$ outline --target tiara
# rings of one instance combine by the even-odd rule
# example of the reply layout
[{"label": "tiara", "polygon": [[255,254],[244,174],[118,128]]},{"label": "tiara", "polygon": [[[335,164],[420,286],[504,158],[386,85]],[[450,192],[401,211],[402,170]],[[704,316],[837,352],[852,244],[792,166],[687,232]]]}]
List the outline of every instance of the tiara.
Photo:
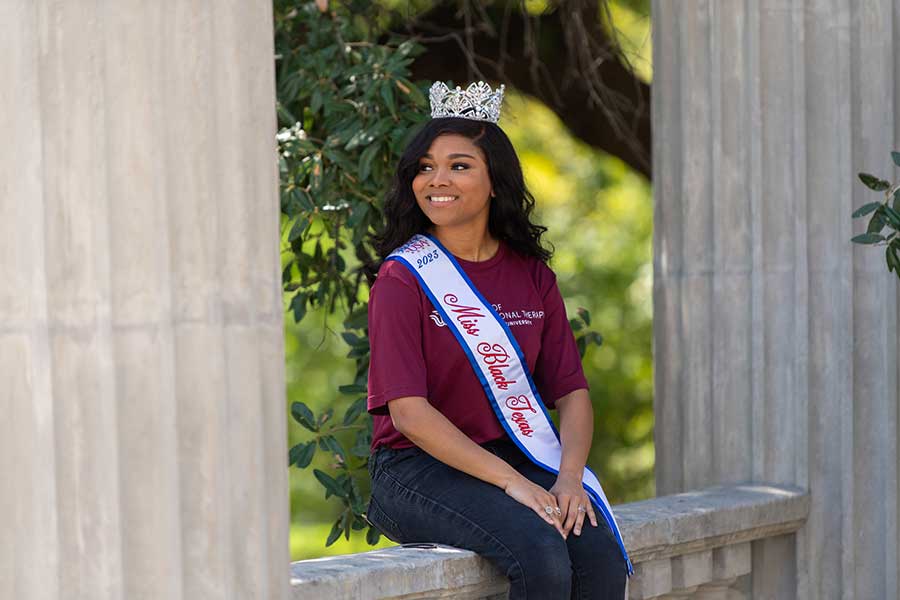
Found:
[{"label": "tiara", "polygon": [[495,92],[486,82],[471,83],[464,91],[458,86],[453,90],[449,89],[443,82],[436,82],[431,86],[429,94],[431,106],[431,118],[448,117],[456,117],[497,123],[500,116],[500,108],[505,87],[502,83]]}]

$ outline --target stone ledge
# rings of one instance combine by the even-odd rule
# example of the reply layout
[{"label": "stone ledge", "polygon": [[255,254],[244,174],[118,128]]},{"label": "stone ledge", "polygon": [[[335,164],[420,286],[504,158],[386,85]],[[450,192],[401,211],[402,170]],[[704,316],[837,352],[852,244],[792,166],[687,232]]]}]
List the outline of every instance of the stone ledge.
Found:
[{"label": "stone ledge", "polygon": [[[614,510],[636,571],[630,582],[630,597],[648,598],[685,585],[697,585],[711,580],[749,573],[749,541],[793,532],[803,525],[808,511],[808,494],[800,488],[759,484],[738,484],[716,487],[616,506]],[[486,561],[469,551],[436,545],[432,547],[397,547],[363,553],[294,562],[291,566],[292,600],[346,599],[363,600],[386,598],[408,600],[430,598],[456,598],[465,599],[506,598],[507,580]],[[684,557],[673,562],[672,557]]]}]

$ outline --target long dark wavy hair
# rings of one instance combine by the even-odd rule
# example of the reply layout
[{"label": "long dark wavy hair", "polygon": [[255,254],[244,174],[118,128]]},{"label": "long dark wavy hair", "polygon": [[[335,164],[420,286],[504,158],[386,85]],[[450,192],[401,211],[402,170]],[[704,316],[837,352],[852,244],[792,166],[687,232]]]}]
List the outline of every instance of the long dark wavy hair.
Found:
[{"label": "long dark wavy hair", "polygon": [[382,229],[373,236],[373,246],[379,258],[378,263],[365,267],[366,274],[371,282],[384,259],[395,249],[416,233],[425,233],[433,224],[419,207],[412,189],[412,181],[417,174],[421,157],[428,152],[434,139],[443,134],[457,134],[469,138],[484,153],[495,197],[490,198],[488,228],[492,237],[502,241],[519,254],[538,258],[545,262],[549,261],[553,251],[542,246],[541,237],[547,228],[531,222],[530,217],[536,201],[526,187],[519,159],[509,139],[499,126],[493,123],[454,117],[447,117],[428,120],[406,147],[400,159],[384,204],[385,223]]}]

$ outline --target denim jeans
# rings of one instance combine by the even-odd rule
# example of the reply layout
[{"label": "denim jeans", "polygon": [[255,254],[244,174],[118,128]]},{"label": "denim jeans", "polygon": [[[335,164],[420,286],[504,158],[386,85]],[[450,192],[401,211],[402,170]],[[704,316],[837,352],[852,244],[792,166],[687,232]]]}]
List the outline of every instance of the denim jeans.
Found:
[{"label": "denim jeans", "polygon": [[[417,447],[396,450],[382,447],[370,457],[369,468],[372,479],[372,494],[367,514],[368,520],[390,539],[399,543],[432,542],[472,550],[492,562],[510,581],[509,599],[523,600],[608,599],[623,600],[625,589],[626,569],[619,547],[607,524],[595,508],[599,526],[593,527],[586,516],[580,537],[570,533],[567,539],[528,507],[507,496],[503,490],[446,465]],[[511,440],[505,438],[482,445],[507,462],[528,479],[548,490],[554,484],[556,476],[533,464]]]}]

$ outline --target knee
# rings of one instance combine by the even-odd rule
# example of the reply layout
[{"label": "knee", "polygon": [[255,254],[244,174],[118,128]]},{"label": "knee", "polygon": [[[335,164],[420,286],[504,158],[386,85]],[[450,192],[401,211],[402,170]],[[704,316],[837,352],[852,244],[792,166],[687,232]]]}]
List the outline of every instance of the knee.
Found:
[{"label": "knee", "polygon": [[570,598],[572,582],[572,566],[565,540],[555,530],[551,530],[551,534],[534,544],[526,554],[519,561],[522,572],[526,596],[529,600],[536,599]]}]

